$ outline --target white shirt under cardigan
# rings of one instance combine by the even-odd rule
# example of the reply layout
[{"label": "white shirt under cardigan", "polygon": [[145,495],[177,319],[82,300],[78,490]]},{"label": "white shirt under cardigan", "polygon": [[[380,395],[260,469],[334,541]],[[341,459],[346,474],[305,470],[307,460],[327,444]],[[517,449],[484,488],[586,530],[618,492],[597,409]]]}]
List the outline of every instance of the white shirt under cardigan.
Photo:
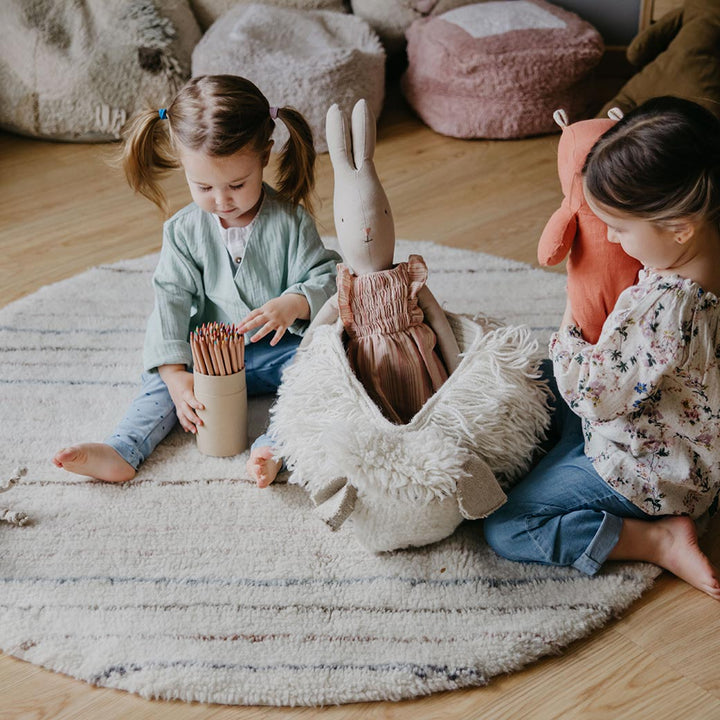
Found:
[{"label": "white shirt under cardigan", "polygon": [[254,226],[257,214],[248,225],[241,227],[223,227],[219,217],[215,216],[222,241],[227,249],[229,255],[236,267],[240,265],[244,256],[248,240],[254,230]]},{"label": "white shirt under cardigan", "polygon": [[[165,364],[193,365],[188,335],[198,325],[209,322],[237,323],[252,310],[285,293],[303,294],[309,303],[311,320],[336,289],[335,276],[339,255],[323,246],[313,220],[304,208],[280,200],[273,189],[264,184],[266,196],[252,225],[241,264],[230,262],[216,217],[191,203],[164,223],[162,252],[153,277],[155,305],[148,321],[144,350],[144,366],[147,371]],[[308,321],[297,321],[288,330],[295,334],[303,334]]]},{"label": "white shirt under cardigan", "polygon": [[656,515],[687,514],[696,519],[708,509],[720,489],[720,302],[716,296],[703,290],[696,282],[675,276],[662,276],[646,269],[640,272],[638,283],[624,291],[606,321],[596,346],[585,342],[577,328],[563,328],[551,338],[550,351],[560,392],[571,407],[583,420],[585,451],[599,474],[613,488],[645,512]]}]

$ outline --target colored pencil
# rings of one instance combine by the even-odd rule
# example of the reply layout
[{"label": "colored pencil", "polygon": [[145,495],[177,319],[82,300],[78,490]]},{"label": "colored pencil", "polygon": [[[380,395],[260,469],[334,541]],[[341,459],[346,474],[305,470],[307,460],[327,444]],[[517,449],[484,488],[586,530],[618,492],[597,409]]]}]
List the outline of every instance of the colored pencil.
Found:
[{"label": "colored pencil", "polygon": [[229,375],[244,369],[244,335],[238,331],[237,326],[214,322],[201,325],[191,332],[190,343],[195,372],[207,375]]}]

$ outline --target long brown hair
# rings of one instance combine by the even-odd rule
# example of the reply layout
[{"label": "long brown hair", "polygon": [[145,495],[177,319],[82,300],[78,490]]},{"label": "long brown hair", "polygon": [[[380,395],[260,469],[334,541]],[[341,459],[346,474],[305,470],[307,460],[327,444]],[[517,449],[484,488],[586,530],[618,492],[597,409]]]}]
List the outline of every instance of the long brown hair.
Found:
[{"label": "long brown hair", "polygon": [[[178,144],[190,150],[204,152],[212,156],[228,156],[246,147],[260,154],[268,151],[275,124],[268,101],[259,89],[250,81],[234,75],[209,75],[194,77],[179,91],[168,108],[162,111],[153,108],[138,112],[128,123],[123,133],[122,164],[128,182],[132,188],[167,212],[166,199],[158,181],[168,170],[179,167],[176,149]],[[273,108],[273,116],[281,118],[289,131],[289,139],[279,154],[277,192],[280,197],[294,204],[302,203],[312,213],[311,195],[314,184],[315,153],[311,128],[300,112],[290,107]]]},{"label": "long brown hair", "polygon": [[598,140],[587,157],[583,171],[586,190],[601,205],[662,225],[670,225],[682,220],[704,221],[720,227],[720,120],[705,108],[689,100],[666,96],[649,100],[630,112]]}]

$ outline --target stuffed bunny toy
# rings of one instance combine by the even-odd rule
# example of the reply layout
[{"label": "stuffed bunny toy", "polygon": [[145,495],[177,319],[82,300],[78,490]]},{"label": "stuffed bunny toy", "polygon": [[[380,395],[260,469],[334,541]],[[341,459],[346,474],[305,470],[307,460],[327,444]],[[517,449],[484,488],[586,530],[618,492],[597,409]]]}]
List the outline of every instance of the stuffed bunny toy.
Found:
[{"label": "stuffed bunny toy", "polygon": [[459,348],[444,312],[426,284],[427,268],[421,256],[413,254],[406,263],[393,264],[395,245],[394,221],[390,204],[378,177],[373,160],[376,137],[375,120],[365,100],[361,99],[354,105],[350,128],[345,116],[337,105],[330,107],[326,119],[327,142],[335,177],[334,208],[335,226],[344,263],[338,266],[338,291],[321,310],[311,327],[341,319],[348,335],[347,349],[349,361],[368,393],[392,422],[407,423],[456,368],[459,361]]},{"label": "stuffed bunny toy", "polygon": [[[29,519],[26,513],[12,509],[0,505],[0,522],[4,522],[13,525],[22,526],[28,523]],[[0,493],[4,493],[12,488],[26,472],[26,468],[19,468],[14,473],[7,484],[0,488]]]},{"label": "stuffed bunny toy", "polygon": [[[353,109],[350,124],[336,105],[327,112],[327,139],[335,176],[334,211],[337,236],[345,263],[338,266],[338,293],[323,306],[306,333],[294,362],[286,369],[271,414],[270,434],[291,472],[290,482],[306,488],[321,518],[335,531],[349,518],[355,536],[368,551],[379,552],[436,542],[450,535],[462,520],[487,516],[506,501],[503,485],[525,473],[548,422],[547,391],[536,379],[537,344],[527,328],[509,327],[493,328],[443,310],[425,285],[426,269],[421,256],[411,256],[407,262],[394,264],[395,232],[391,208],[374,166],[375,120],[363,99]],[[409,322],[413,346],[403,344],[398,354],[375,345],[359,347],[367,336],[383,329],[397,330],[397,318],[377,305],[390,305]],[[393,380],[390,392],[377,375],[388,375],[419,347],[423,355],[420,370],[441,379],[437,388],[425,383],[423,392],[409,392],[411,403],[402,394],[415,390],[414,368]],[[383,363],[379,374],[374,364]]]},{"label": "stuffed bunny toy", "polygon": [[567,290],[575,319],[586,341],[593,344],[597,342],[604,322],[621,292],[636,282],[641,263],[625,253],[619,244],[610,243],[607,239],[607,226],[590,210],[583,193],[582,170],[587,156],[597,139],[622,117],[622,113],[616,107],[610,111],[610,117],[585,120],[569,124],[566,112],[558,109],[552,116],[563,131],[558,146],[558,172],[564,196],[561,206],[551,217],[543,230],[538,246],[538,259],[541,265],[557,265],[567,256]]}]

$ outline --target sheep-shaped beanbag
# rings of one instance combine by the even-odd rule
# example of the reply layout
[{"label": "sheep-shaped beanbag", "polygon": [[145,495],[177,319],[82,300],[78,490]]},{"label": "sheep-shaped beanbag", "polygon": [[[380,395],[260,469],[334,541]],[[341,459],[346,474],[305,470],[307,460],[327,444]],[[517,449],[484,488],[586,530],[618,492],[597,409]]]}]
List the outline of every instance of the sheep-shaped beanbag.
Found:
[{"label": "sheep-shaped beanbag", "polygon": [[[349,517],[357,538],[367,549],[377,552],[432,543],[450,535],[464,518],[486,517],[505,501],[504,488],[528,468],[534,450],[548,423],[546,387],[537,380],[537,344],[526,327],[499,327],[444,312],[427,288],[415,278],[399,296],[389,293],[396,283],[395,270],[419,265],[419,255],[393,265],[394,225],[389,204],[374,167],[375,122],[364,100],[353,109],[351,127],[335,105],[327,113],[327,138],[335,174],[335,224],[343,257],[354,280],[349,285],[338,277],[339,296],[328,301],[311,325],[292,365],[286,369],[271,416],[270,434],[292,473],[290,480],[307,488],[320,516],[335,530]],[[440,362],[448,371],[416,405],[425,368],[436,368]],[[356,329],[374,333],[373,346],[363,362],[357,363]],[[390,335],[406,333],[426,338],[416,346],[393,337],[383,338],[385,324]],[[387,312],[377,309],[375,294],[396,309]],[[344,290],[358,295],[347,305]],[[409,310],[407,326],[394,320],[404,317]],[[408,422],[403,411],[414,407]],[[369,325],[355,319],[370,316]],[[363,281],[372,281],[373,293]]]}]

